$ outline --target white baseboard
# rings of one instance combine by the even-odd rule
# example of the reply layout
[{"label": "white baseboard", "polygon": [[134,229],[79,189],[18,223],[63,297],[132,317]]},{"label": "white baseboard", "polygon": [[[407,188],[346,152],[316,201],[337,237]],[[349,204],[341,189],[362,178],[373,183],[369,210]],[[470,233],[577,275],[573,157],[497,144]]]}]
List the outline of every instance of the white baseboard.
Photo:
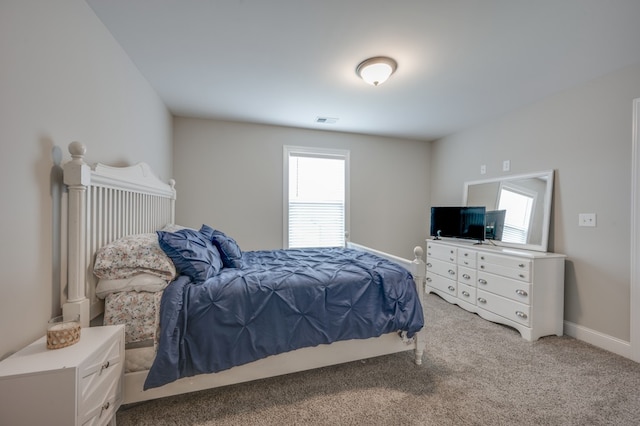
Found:
[{"label": "white baseboard", "polygon": [[569,336],[622,356],[633,360],[631,346],[630,342],[625,341],[587,328],[564,320],[564,333]]}]

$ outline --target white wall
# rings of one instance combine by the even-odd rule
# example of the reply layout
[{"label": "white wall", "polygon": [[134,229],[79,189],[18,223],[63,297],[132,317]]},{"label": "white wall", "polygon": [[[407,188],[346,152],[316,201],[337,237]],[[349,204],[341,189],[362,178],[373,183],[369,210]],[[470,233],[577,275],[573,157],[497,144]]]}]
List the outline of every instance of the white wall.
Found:
[{"label": "white wall", "polygon": [[59,313],[60,289],[58,258],[60,254],[58,228],[60,217],[60,169],[55,165],[69,158],[66,146],[76,139],[88,145],[88,162],[100,161],[114,165],[125,165],[145,160],[165,179],[172,175],[171,142],[171,117],[164,105],[114,39],[83,0],[3,0],[0,4],[0,173],[0,192],[2,199],[0,233],[3,237],[3,247],[0,259],[0,322],[1,326],[0,359],[44,334],[47,320]]},{"label": "white wall", "polygon": [[[632,120],[632,100],[640,95],[640,63],[561,93],[477,128],[435,142],[432,147],[431,168],[431,204],[461,202],[463,182],[504,175],[555,169],[555,190],[549,250],[567,254],[565,292],[565,320],[581,328],[627,342],[630,337],[630,203]],[[597,228],[578,227],[578,213],[597,213]],[[511,172],[501,173],[502,160],[511,160]],[[481,164],[487,164],[487,175],[479,174]]]},{"label": "white wall", "polygon": [[425,219],[429,197],[427,187],[429,156],[429,143],[333,132],[187,118],[174,118],[174,169],[178,196],[176,215],[178,223],[195,227],[206,223],[227,233],[236,239],[243,250],[283,248],[283,145],[322,147],[350,150],[351,208],[350,240],[407,258],[413,258],[412,249],[417,245],[424,246],[427,232]]}]

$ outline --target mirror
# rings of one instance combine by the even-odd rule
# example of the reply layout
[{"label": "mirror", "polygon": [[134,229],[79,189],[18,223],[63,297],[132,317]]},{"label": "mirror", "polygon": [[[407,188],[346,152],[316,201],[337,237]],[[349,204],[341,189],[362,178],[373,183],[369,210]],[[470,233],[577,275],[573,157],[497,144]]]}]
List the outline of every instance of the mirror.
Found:
[{"label": "mirror", "polygon": [[549,171],[468,182],[464,184],[463,204],[467,206],[484,206],[487,212],[486,219],[486,239],[492,241],[497,245],[547,252],[553,185],[553,170]]}]

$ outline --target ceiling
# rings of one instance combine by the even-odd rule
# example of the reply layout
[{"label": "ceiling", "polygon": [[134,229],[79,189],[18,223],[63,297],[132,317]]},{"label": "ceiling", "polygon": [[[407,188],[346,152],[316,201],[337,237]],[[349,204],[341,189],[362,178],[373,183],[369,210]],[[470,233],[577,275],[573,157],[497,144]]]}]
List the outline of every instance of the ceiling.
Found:
[{"label": "ceiling", "polygon": [[[424,140],[436,139],[468,128],[571,87],[640,61],[640,0],[325,0],[86,0],[140,70],[174,115],[249,122]],[[383,55],[396,59],[399,69],[385,84],[375,87],[365,84],[355,73],[356,66],[365,58]],[[336,123],[316,123],[317,117],[338,118]]]}]

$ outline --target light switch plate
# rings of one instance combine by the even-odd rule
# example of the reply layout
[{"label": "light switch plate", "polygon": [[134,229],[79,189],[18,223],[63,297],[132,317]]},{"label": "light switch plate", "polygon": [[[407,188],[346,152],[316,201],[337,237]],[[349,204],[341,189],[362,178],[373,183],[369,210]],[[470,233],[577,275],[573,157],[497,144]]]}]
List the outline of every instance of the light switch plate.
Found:
[{"label": "light switch plate", "polygon": [[503,163],[503,171],[505,171],[505,172],[510,170],[510,160],[504,160]]}]

